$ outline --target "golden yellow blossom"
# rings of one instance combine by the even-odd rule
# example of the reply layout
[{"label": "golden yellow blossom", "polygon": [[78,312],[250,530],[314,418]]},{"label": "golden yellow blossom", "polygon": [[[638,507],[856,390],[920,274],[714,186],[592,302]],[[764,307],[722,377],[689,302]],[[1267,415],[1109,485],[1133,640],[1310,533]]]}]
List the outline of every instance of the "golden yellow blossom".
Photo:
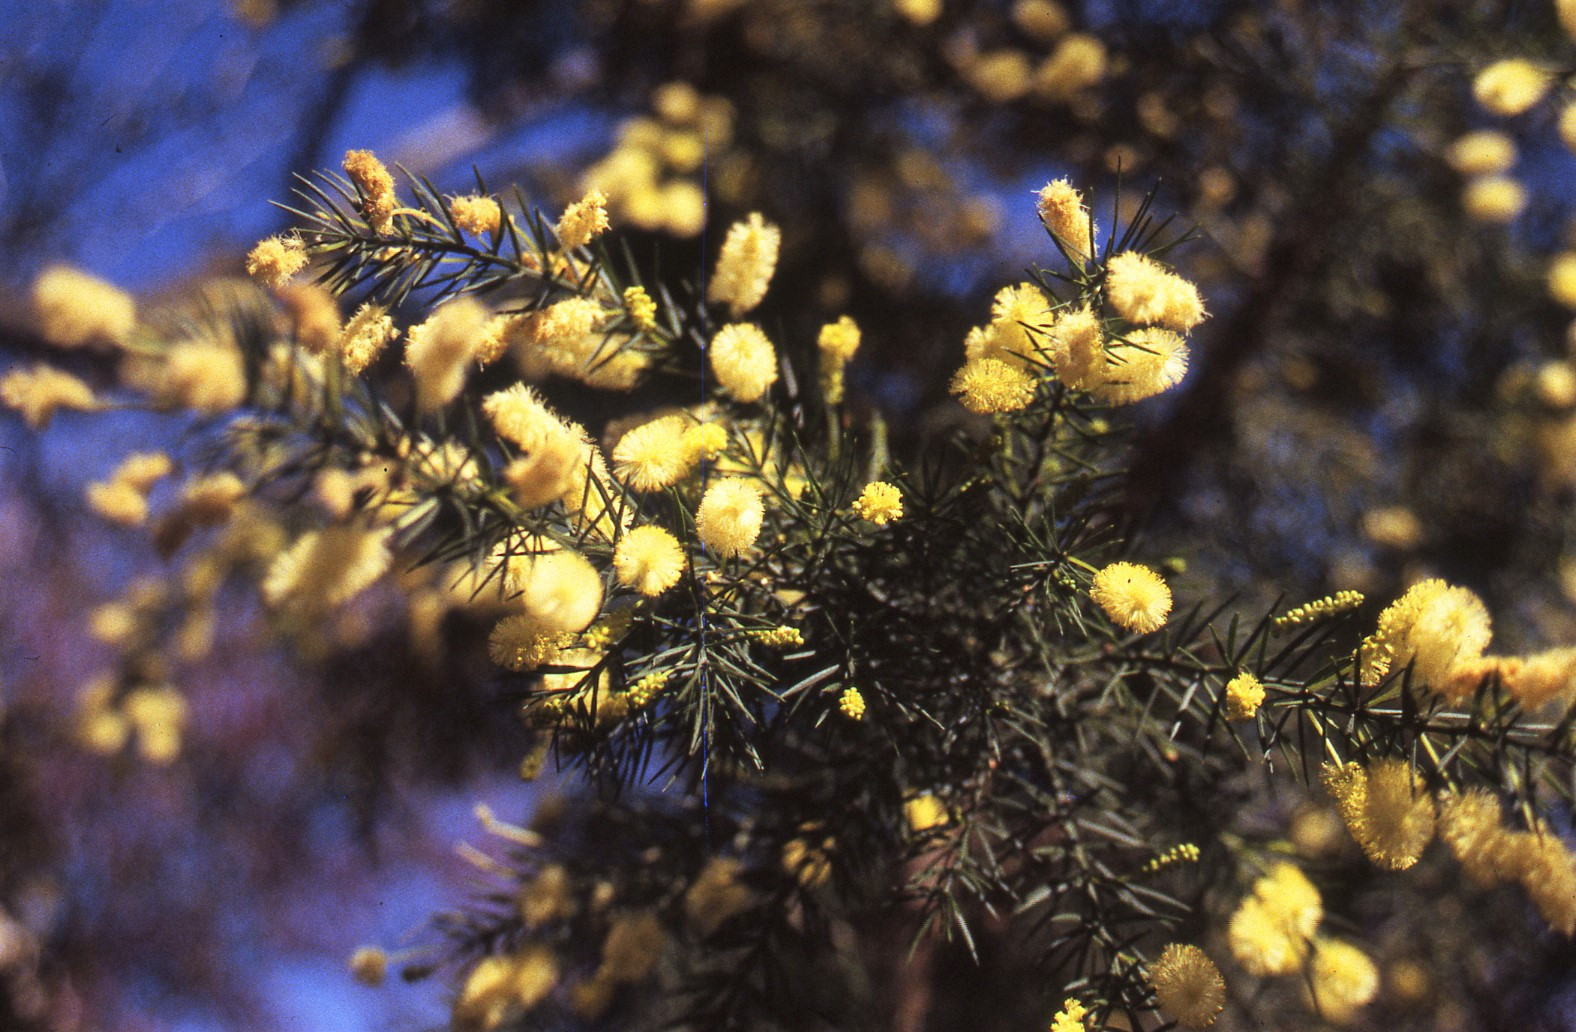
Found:
[{"label": "golden yellow blossom", "polygon": [[1576,860],[1556,832],[1541,824],[1530,831],[1510,833],[1501,841],[1508,842],[1506,865],[1515,875],[1549,926],[1555,931],[1568,938],[1576,933]]},{"label": "golden yellow blossom", "polygon": [[818,348],[821,389],[828,404],[840,404],[844,396],[844,373],[847,365],[855,355],[861,343],[861,331],[852,318],[844,314],[837,322],[825,324],[818,334]]},{"label": "golden yellow blossom", "polygon": [[262,582],[261,589],[264,600],[271,606],[290,604],[304,611],[313,612],[338,606],[363,591],[387,571],[392,560],[387,544],[388,530],[372,530],[353,524],[331,526],[303,534],[274,560]]},{"label": "golden yellow blossom", "polygon": [[383,234],[392,230],[392,218],[397,204],[394,178],[380,160],[369,150],[350,150],[344,156],[343,167],[360,194],[360,208],[368,224],[375,233]]},{"label": "golden yellow blossom", "polygon": [[1093,600],[1118,626],[1141,633],[1150,633],[1163,626],[1172,606],[1171,591],[1157,572],[1146,566],[1125,562],[1116,562],[1106,566],[1094,575],[1090,593]]},{"label": "golden yellow blossom", "polygon": [[494,627],[489,636],[489,657],[499,666],[512,671],[520,672],[556,662],[561,651],[570,642],[570,635],[562,632],[546,632],[533,616],[518,614],[501,619]]},{"label": "golden yellow blossom", "polygon": [[1497,130],[1480,130],[1465,134],[1452,143],[1446,153],[1447,159],[1454,169],[1463,175],[1475,176],[1505,173],[1514,165],[1517,155],[1516,146],[1509,136]]},{"label": "golden yellow blossom", "polygon": [[1149,970],[1149,981],[1155,992],[1158,1004],[1165,1015],[1187,1028],[1203,1028],[1213,1024],[1225,1004],[1225,985],[1218,968],[1205,952],[1197,946],[1174,943],[1166,946]]},{"label": "golden yellow blossom", "polygon": [[353,953],[348,962],[348,967],[356,981],[371,987],[379,986],[384,982],[388,965],[388,955],[381,949],[369,946],[359,948]]},{"label": "golden yellow blossom", "polygon": [[754,893],[739,880],[743,870],[743,864],[734,857],[712,856],[685,894],[684,901],[685,916],[690,926],[703,938],[710,935],[731,918],[749,909],[754,900]]},{"label": "golden yellow blossom", "polygon": [[562,246],[566,249],[582,248],[610,227],[607,211],[607,197],[600,189],[592,189],[582,198],[565,209],[555,228],[556,233]]},{"label": "golden yellow blossom", "polygon": [[1081,193],[1065,179],[1059,179],[1051,182],[1041,189],[1038,196],[1037,210],[1040,221],[1067,250],[1080,262],[1089,260],[1094,256],[1093,233],[1094,229],[1089,210]]},{"label": "golden yellow blossom", "polygon": [[119,345],[129,337],[136,324],[136,306],[131,296],[106,282],[74,268],[57,265],[46,269],[35,279],[32,290],[32,301],[39,331],[45,340],[58,347],[73,348],[91,345]]},{"label": "golden yellow blossom", "polygon": [[547,997],[558,983],[559,974],[557,960],[546,946],[532,944],[511,955],[486,956],[470,971],[453,1006],[453,1023],[460,1032],[491,1032],[515,1014],[527,1012]]},{"label": "golden yellow blossom", "polygon": [[393,321],[382,306],[369,302],[362,305],[345,324],[337,346],[346,369],[353,374],[360,374],[373,362],[387,345],[397,334]]},{"label": "golden yellow blossom", "polygon": [[1351,590],[1342,590],[1332,595],[1298,606],[1274,618],[1274,625],[1279,628],[1303,624],[1351,610],[1361,605],[1366,598],[1362,593]]},{"label": "golden yellow blossom", "polygon": [[670,670],[648,672],[640,678],[628,690],[628,702],[631,707],[639,708],[648,704],[665,687],[671,676]]},{"label": "golden yellow blossom", "polygon": [[452,220],[460,229],[479,235],[489,235],[498,233],[502,222],[502,213],[500,205],[494,198],[476,195],[468,195],[454,198],[449,204],[449,213]]},{"label": "golden yellow blossom", "polygon": [[897,487],[884,482],[877,481],[867,484],[860,496],[853,503],[854,514],[860,518],[882,526],[895,519],[901,518],[903,514],[902,497]]},{"label": "golden yellow blossom", "polygon": [[642,492],[658,491],[676,484],[689,474],[694,465],[694,453],[685,447],[684,436],[686,429],[685,417],[678,415],[666,415],[636,427],[623,434],[612,453],[615,474],[632,489]]},{"label": "golden yellow blossom", "polygon": [[740,402],[758,401],[778,379],[778,368],[775,348],[759,327],[753,324],[729,324],[720,329],[708,346],[709,365],[720,386]]},{"label": "golden yellow blossom", "polygon": [[1311,1005],[1322,1018],[1338,1024],[1350,1023],[1360,1008],[1373,1000],[1379,990],[1379,976],[1375,965],[1363,951],[1344,941],[1320,938],[1314,944],[1307,989]]},{"label": "golden yellow blossom", "polygon": [[1088,389],[1097,398],[1111,405],[1130,404],[1145,400],[1171,388],[1183,379],[1188,368],[1189,351],[1183,338],[1169,330],[1151,327],[1131,331],[1123,340],[1115,342],[1109,350],[1107,363],[1102,374],[1103,380]]},{"label": "golden yellow blossom", "polygon": [[1550,296],[1558,303],[1568,308],[1576,309],[1576,251],[1565,251],[1556,255],[1551,262],[1547,280]]},{"label": "golden yellow blossom", "polygon": [[650,525],[635,528],[623,535],[616,548],[613,561],[614,570],[620,583],[648,597],[659,595],[677,583],[685,568],[685,554],[679,542],[669,531],[657,526]]},{"label": "golden yellow blossom", "polygon": [[714,461],[726,448],[729,440],[727,428],[723,424],[714,422],[700,422],[687,427],[683,434],[681,444],[690,464],[694,465],[702,461]]},{"label": "golden yellow blossom", "polygon": [[1504,224],[1512,221],[1522,212],[1526,202],[1526,191],[1517,180],[1504,175],[1491,175],[1472,178],[1463,190],[1462,199],[1463,208],[1470,217],[1477,221],[1493,224]]},{"label": "golden yellow blossom", "polygon": [[146,493],[123,481],[112,479],[108,481],[90,483],[86,489],[86,498],[90,507],[100,516],[109,522],[122,526],[136,526],[145,522],[148,512],[148,504]]},{"label": "golden yellow blossom", "polygon": [[911,831],[918,834],[947,824],[950,818],[945,805],[936,795],[927,792],[915,795],[904,802],[904,814]]},{"label": "golden yellow blossom", "polygon": [[657,305],[643,286],[635,285],[625,289],[622,298],[625,310],[634,326],[640,331],[652,331],[656,326],[655,318],[657,311]]},{"label": "golden yellow blossom", "polygon": [[579,632],[589,626],[600,612],[603,598],[603,582],[595,567],[578,552],[560,548],[545,552],[512,556],[508,562],[508,588],[521,593],[521,602],[527,615],[534,620],[543,633]]},{"label": "golden yellow blossom", "polygon": [[1483,887],[1499,883],[1512,875],[1506,868],[1508,833],[1504,826],[1499,800],[1490,792],[1479,788],[1460,793],[1451,793],[1441,796],[1438,820],[1439,836],[1447,845],[1469,879]]},{"label": "golden yellow blossom", "polygon": [[1411,663],[1413,682],[1452,698],[1476,688],[1475,684],[1465,686],[1450,676],[1455,666],[1480,659],[1490,640],[1491,630],[1489,615],[1480,598],[1466,588],[1452,587],[1440,580],[1432,579],[1417,583],[1381,613],[1376,633],[1365,640],[1359,652],[1359,672],[1363,685],[1373,685]]},{"label": "golden yellow blossom", "polygon": [[1335,799],[1340,813],[1353,837],[1371,861],[1390,870],[1404,870],[1414,865],[1433,837],[1435,826],[1434,804],[1418,774],[1406,760],[1381,758],[1364,767],[1354,762],[1338,765],[1325,763],[1320,776],[1326,788]]},{"label": "golden yellow blossom", "polygon": [[1062,38],[1052,53],[1034,71],[1031,87],[1036,97],[1051,102],[1066,102],[1086,89],[1099,83],[1105,77],[1107,66],[1107,52],[1103,43],[1095,37],[1081,33],[1070,33]]},{"label": "golden yellow blossom", "polygon": [[1049,1032],[1087,1032],[1086,1020],[1088,1013],[1086,1008],[1076,999],[1065,999],[1062,1008],[1053,1018]]},{"label": "golden yellow blossom", "polygon": [[433,312],[426,321],[410,330],[406,344],[405,361],[415,380],[418,408],[424,412],[431,412],[453,400],[462,390],[487,318],[487,312],[480,303],[469,297],[461,297],[444,303]]},{"label": "golden yellow blossom", "polygon": [[1177,331],[1191,330],[1205,318],[1202,301],[1195,286],[1145,255],[1129,251],[1112,256],[1107,266],[1106,295],[1112,306],[1124,319],[1135,325],[1157,325]]},{"label": "golden yellow blossom", "polygon": [[838,707],[842,715],[853,721],[861,721],[866,709],[866,704],[862,694],[857,687],[850,686],[845,688],[839,697]]},{"label": "golden yellow blossom", "polygon": [[952,378],[950,389],[970,411],[981,414],[1014,412],[1025,408],[1034,398],[1036,381],[1030,374],[996,358],[982,358],[965,364]]},{"label": "golden yellow blossom", "polygon": [[696,514],[696,529],[702,543],[720,557],[727,558],[739,555],[752,546],[759,535],[764,516],[761,488],[755,482],[738,478],[726,478],[713,481],[703,496]]},{"label": "golden yellow blossom", "polygon": [[904,19],[917,26],[927,26],[939,17],[942,7],[942,0],[892,0],[894,10]]},{"label": "golden yellow blossom", "polygon": [[1539,102],[1552,86],[1554,78],[1551,72],[1525,59],[1512,58],[1494,62],[1480,71],[1473,80],[1473,94],[1478,103],[1491,113],[1507,117],[1521,114]]},{"label": "golden yellow blossom", "polygon": [[1228,928],[1228,940],[1233,957],[1251,975],[1291,974],[1299,969],[1308,952],[1309,943],[1323,916],[1322,901],[1317,890],[1295,865],[1281,862],[1256,881],[1251,894],[1245,898],[1231,917]]},{"label": "golden yellow blossom", "polygon": [[1265,689],[1255,675],[1249,671],[1241,671],[1227,683],[1225,693],[1226,698],[1225,715],[1228,720],[1239,720],[1252,719],[1257,713],[1265,698]]},{"label": "golden yellow blossom", "polygon": [[98,407],[98,402],[89,386],[77,377],[39,362],[30,369],[13,368],[0,379],[0,402],[19,413],[30,428],[37,430],[47,427],[56,411],[62,408],[80,411],[92,411]]},{"label": "golden yellow blossom", "polygon": [[729,305],[731,318],[737,319],[756,307],[765,295],[777,263],[781,237],[779,227],[765,221],[759,213],[751,213],[745,221],[735,223],[730,227],[707,290],[707,297],[710,302]]},{"label": "golden yellow blossom", "polygon": [[231,411],[245,400],[247,385],[244,362],[238,348],[224,342],[194,339],[180,342],[170,347],[164,355],[163,377],[155,392],[161,404],[182,407],[209,414]]},{"label": "golden yellow blossom", "polygon": [[308,264],[309,258],[304,244],[298,237],[287,235],[266,238],[258,243],[247,255],[245,265],[246,272],[268,286],[278,288],[284,286]]}]

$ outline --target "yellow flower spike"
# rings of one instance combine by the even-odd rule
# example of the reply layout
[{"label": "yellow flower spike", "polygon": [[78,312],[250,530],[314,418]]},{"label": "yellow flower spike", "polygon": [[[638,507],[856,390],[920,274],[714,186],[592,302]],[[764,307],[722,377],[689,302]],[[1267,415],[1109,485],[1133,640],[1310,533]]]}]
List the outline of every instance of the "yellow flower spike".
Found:
[{"label": "yellow flower spike", "polygon": [[657,312],[657,305],[643,286],[636,285],[627,288],[623,293],[622,299],[625,310],[631,321],[638,330],[650,332],[656,327],[655,317]]},{"label": "yellow flower spike", "polygon": [[1081,193],[1064,178],[1049,182],[1038,194],[1037,211],[1041,222],[1081,263],[1093,257],[1090,213]]},{"label": "yellow flower spike", "polygon": [[846,717],[856,722],[862,720],[866,710],[866,704],[862,694],[857,687],[849,686],[841,693],[838,702],[839,711]]},{"label": "yellow flower spike", "polygon": [[344,169],[361,194],[360,206],[363,215],[374,232],[384,234],[392,230],[392,220],[397,204],[395,197],[395,181],[385,165],[369,150],[351,150],[346,153],[343,163]]},{"label": "yellow flower spike", "polygon": [[1087,1032],[1086,1020],[1088,1013],[1087,1009],[1076,999],[1066,999],[1063,1004],[1062,1009],[1053,1017],[1049,1032]]},{"label": "yellow flower spike", "polygon": [[729,230],[707,291],[707,299],[714,303],[728,305],[732,319],[737,319],[755,308],[765,295],[777,263],[782,233],[778,227],[765,221],[759,213],[751,213],[747,220],[733,224]]}]

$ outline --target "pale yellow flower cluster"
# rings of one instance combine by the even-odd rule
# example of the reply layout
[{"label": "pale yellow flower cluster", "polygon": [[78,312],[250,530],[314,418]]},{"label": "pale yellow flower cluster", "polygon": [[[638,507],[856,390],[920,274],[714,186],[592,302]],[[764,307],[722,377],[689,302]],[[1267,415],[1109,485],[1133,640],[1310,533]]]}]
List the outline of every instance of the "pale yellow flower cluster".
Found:
[{"label": "pale yellow flower cluster", "polygon": [[360,209],[369,226],[376,234],[387,234],[392,228],[392,221],[397,205],[394,177],[371,150],[349,150],[343,160],[343,168],[358,191]]},{"label": "pale yellow flower cluster", "polygon": [[1433,837],[1435,828],[1434,804],[1420,776],[1407,760],[1386,758],[1364,766],[1354,762],[1324,765],[1320,776],[1325,787],[1334,798],[1343,821],[1367,857],[1378,866],[1393,870],[1404,870],[1415,864]]},{"label": "pale yellow flower cluster", "polygon": [[1485,656],[1492,632],[1488,611],[1475,593],[1432,578],[1415,584],[1381,613],[1376,632],[1365,639],[1358,653],[1358,674],[1363,685],[1372,686],[1410,666],[1412,683],[1456,704],[1468,701],[1485,681],[1493,677],[1510,697],[1531,710],[1556,702],[1567,707],[1576,697],[1576,647],[1556,648],[1524,656]]},{"label": "pale yellow flower cluster", "polygon": [[713,303],[728,305],[731,318],[736,320],[759,305],[768,288],[779,257],[781,232],[778,227],[765,221],[759,212],[752,212],[745,221],[734,223],[729,229],[711,279],[707,286],[707,299]]},{"label": "pale yellow flower cluster", "polygon": [[137,324],[135,303],[130,295],[106,282],[71,267],[52,266],[39,275],[33,284],[32,298],[39,331],[46,341],[57,347],[115,346],[125,343]]},{"label": "pale yellow flower cluster", "polygon": [[[1068,388],[1087,392],[1109,405],[1133,404],[1174,387],[1186,374],[1190,353],[1182,335],[1207,318],[1198,288],[1145,255],[1125,251],[1111,257],[1105,266],[1100,294],[1127,329],[1113,333],[1094,302],[1057,307],[1032,283],[1006,288],[996,296],[990,325],[971,330],[965,342],[965,365],[954,377],[950,389],[971,412],[1002,413],[1023,409],[1033,401],[1043,372],[1049,370]],[[1055,181],[1040,191],[1039,218],[1077,265],[1093,257],[1092,229],[1081,194],[1064,181]]]},{"label": "pale yellow flower cluster", "polygon": [[817,338],[821,390],[824,398],[828,404],[840,404],[844,398],[846,368],[859,349],[862,337],[861,330],[851,317],[843,315],[834,323],[828,323],[821,328]]},{"label": "pale yellow flower cluster", "polygon": [[47,428],[57,410],[93,411],[100,405],[91,388],[80,379],[46,364],[38,363],[29,369],[13,368],[0,378],[0,403],[18,412],[29,427],[36,430]]},{"label": "pale yellow flower cluster", "polygon": [[87,499],[90,507],[107,521],[124,526],[138,526],[146,520],[148,513],[148,495],[157,481],[169,475],[173,469],[173,464],[167,455],[161,452],[128,454],[106,480],[88,484]]},{"label": "pale yellow flower cluster", "polygon": [[719,166],[719,184],[727,192],[728,169],[725,157],[733,137],[733,108],[725,99],[700,96],[688,83],[672,82],[658,88],[651,99],[657,118],[633,118],[620,126],[616,148],[584,173],[581,181],[583,191],[601,190],[620,220],[643,230],[663,231],[679,237],[697,236],[705,223],[705,200],[697,176],[708,159]]},{"label": "pale yellow flower cluster", "polygon": [[1510,882],[1520,883],[1551,928],[1568,937],[1576,934],[1576,856],[1553,829],[1541,823],[1528,831],[1505,828],[1499,800],[1484,790],[1442,795],[1438,822],[1440,838],[1447,844],[1469,878],[1483,887]]}]

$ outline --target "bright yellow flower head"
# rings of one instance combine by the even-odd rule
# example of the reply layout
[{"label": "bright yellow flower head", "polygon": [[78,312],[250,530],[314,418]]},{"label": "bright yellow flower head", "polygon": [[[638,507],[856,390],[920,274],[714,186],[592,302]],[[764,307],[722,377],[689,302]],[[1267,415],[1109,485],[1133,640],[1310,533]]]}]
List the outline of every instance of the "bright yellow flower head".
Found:
[{"label": "bright yellow flower head", "polygon": [[567,207],[556,226],[556,233],[565,250],[585,246],[610,227],[606,208],[608,200],[603,191],[592,189],[582,199]]},{"label": "bright yellow flower head", "polygon": [[861,518],[881,526],[903,515],[901,494],[895,486],[881,481],[876,481],[867,485],[853,504],[854,513]]},{"label": "bright yellow flower head", "polygon": [[1546,69],[1524,59],[1513,58],[1494,62],[1479,72],[1473,83],[1473,93],[1478,103],[1491,113],[1507,117],[1521,114],[1538,103],[1553,84],[1554,76]]},{"label": "bright yellow flower head", "polygon": [[112,345],[123,343],[136,325],[136,306],[131,296],[106,282],[76,269],[64,266],[52,266],[40,274],[33,283],[32,298],[40,333],[49,343],[58,347],[71,348],[97,344]]},{"label": "bright yellow flower head", "polygon": [[1420,777],[1406,760],[1380,759],[1365,768],[1356,763],[1324,765],[1321,776],[1326,788],[1336,800],[1338,809],[1353,837],[1374,864],[1393,870],[1403,870],[1415,864],[1433,837],[1435,828],[1434,804]]},{"label": "bright yellow flower head", "polygon": [[685,568],[685,555],[679,542],[671,533],[660,527],[650,525],[635,528],[623,535],[616,548],[613,562],[615,572],[620,583],[650,598],[659,595],[677,583]]},{"label": "bright yellow flower head", "polygon": [[258,243],[247,256],[245,266],[247,273],[269,287],[283,287],[308,264],[309,258],[304,245],[297,236],[273,236],[265,239]]},{"label": "bright yellow flower head", "polygon": [[1022,370],[995,358],[983,358],[967,363],[953,376],[950,389],[970,411],[982,414],[1013,412],[1025,408],[1034,397],[1036,379]]},{"label": "bright yellow flower head", "polygon": [[618,477],[636,491],[653,492],[672,486],[682,480],[693,469],[694,453],[685,444],[686,421],[682,415],[667,415],[633,428],[624,434],[613,451],[614,471]]},{"label": "bright yellow flower head", "polygon": [[1359,667],[1362,684],[1373,685],[1411,663],[1413,682],[1448,696],[1476,688],[1450,676],[1455,667],[1480,659],[1490,640],[1491,630],[1489,615],[1480,598],[1468,589],[1453,587],[1440,580],[1432,579],[1417,583],[1381,613],[1376,633],[1365,640],[1359,653]]},{"label": "bright yellow flower head", "polygon": [[1231,720],[1239,720],[1252,719],[1257,713],[1265,697],[1265,690],[1256,676],[1249,671],[1241,671],[1229,681],[1226,687],[1226,719]]},{"label": "bright yellow flower head", "polygon": [[708,346],[709,365],[720,386],[740,402],[753,402],[762,398],[778,378],[776,349],[759,327],[753,324],[730,324],[719,330]]},{"label": "bright yellow flower head", "polygon": [[1225,1006],[1225,985],[1218,968],[1205,952],[1197,946],[1173,943],[1165,947],[1157,961],[1150,967],[1149,978],[1161,1010],[1185,1028],[1197,1029],[1211,1025]]},{"label": "bright yellow flower head", "polygon": [[1379,974],[1374,964],[1363,951],[1346,942],[1320,938],[1314,945],[1308,988],[1311,1006],[1325,1019],[1341,1025],[1350,1022],[1358,1010],[1374,998],[1379,990]]},{"label": "bright yellow flower head", "polygon": [[696,514],[696,528],[701,541],[707,548],[724,558],[740,555],[752,546],[759,535],[764,516],[761,488],[752,481],[736,478],[715,480],[706,490]]},{"label": "bright yellow flower head", "polygon": [[455,224],[464,230],[477,235],[486,235],[495,234],[499,231],[502,220],[502,211],[497,201],[489,196],[468,195],[454,198],[450,203],[449,213]]},{"label": "bright yellow flower head", "polygon": [[1160,575],[1147,566],[1125,562],[1116,562],[1101,569],[1094,577],[1090,596],[1112,620],[1121,627],[1141,633],[1150,633],[1163,626],[1172,606],[1171,592]]},{"label": "bright yellow flower head", "polygon": [[1129,332],[1124,340],[1114,343],[1109,350],[1109,358],[1103,370],[1103,380],[1090,388],[1092,394],[1100,400],[1113,405],[1136,403],[1161,393],[1180,383],[1187,371],[1190,354],[1185,341],[1177,334],[1169,330],[1152,327],[1146,327]]},{"label": "bright yellow flower head", "polygon": [[359,191],[362,214],[374,232],[382,234],[392,230],[392,219],[397,203],[395,196],[395,181],[386,167],[370,150],[351,150],[346,153],[343,163],[344,169]]},{"label": "bright yellow flower head", "polygon": [[1041,223],[1070,251],[1084,261],[1093,257],[1092,226],[1089,210],[1080,192],[1065,179],[1059,179],[1049,183],[1039,191],[1037,209]]},{"label": "bright yellow flower head", "polygon": [[755,308],[764,297],[777,264],[781,235],[779,227],[765,221],[759,213],[751,213],[747,220],[733,224],[728,233],[707,291],[708,301],[729,306],[731,318],[737,319]]}]

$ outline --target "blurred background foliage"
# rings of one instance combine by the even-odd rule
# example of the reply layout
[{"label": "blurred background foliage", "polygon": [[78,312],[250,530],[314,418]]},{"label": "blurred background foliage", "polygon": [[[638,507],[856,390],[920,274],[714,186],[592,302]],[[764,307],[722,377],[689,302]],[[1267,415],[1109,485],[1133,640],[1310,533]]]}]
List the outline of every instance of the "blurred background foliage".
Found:
[{"label": "blurred background foliage", "polygon": [[[784,228],[781,264],[760,318],[777,340],[809,342],[821,324],[847,312],[866,328],[849,395],[883,412],[900,453],[959,419],[944,393],[964,336],[997,288],[1049,254],[1030,216],[1031,191],[1061,175],[1089,189],[1106,230],[1147,190],[1199,238],[1169,257],[1201,287],[1212,311],[1184,384],[1140,413],[1124,503],[1163,553],[1187,559],[1182,594],[1263,604],[1355,587],[1382,601],[1425,574],[1472,586],[1489,602],[1504,649],[1576,641],[1576,555],[1570,504],[1576,473],[1571,311],[1549,296],[1550,259],[1576,246],[1576,162],[1556,126],[1569,90],[1508,119],[1473,102],[1472,76],[1496,58],[1529,57],[1570,75],[1576,51],[1550,0],[1192,0],[231,0],[8,0],[0,49],[0,364],[32,359],[44,348],[28,306],[28,284],[51,263],[71,263],[149,297],[182,297],[200,280],[235,275],[250,244],[286,223],[264,199],[287,199],[296,172],[335,165],[347,147],[370,147],[454,192],[513,184],[550,211],[601,184],[642,268],[693,281],[730,221],[756,209]],[[105,437],[177,447],[194,423],[129,415],[28,433],[10,412],[0,416],[0,625],[0,978],[0,1028],[404,1028],[443,1020],[432,986],[358,996],[341,963],[359,940],[403,934],[467,877],[449,847],[471,831],[469,801],[524,799],[474,643],[448,637],[435,655],[373,608],[358,647],[288,662],[249,629],[246,598],[224,599],[208,657],[182,670],[196,713],[188,747],[170,768],[106,761],[75,746],[74,699],[107,655],[85,632],[88,611],[147,572],[154,559],[81,515],[80,490],[112,464]],[[1503,956],[1485,957],[1466,996],[1482,1008],[1444,1013],[1391,998],[1372,1020],[1426,1027],[1569,1027],[1569,952],[1502,916]],[[1482,128],[1507,134],[1522,204],[1475,194],[1453,144]],[[927,1028],[967,1028],[974,1005],[1011,987],[979,985],[934,1008]],[[1422,900],[1432,950],[1458,949],[1475,925]],[[1512,945],[1530,996],[1518,1010],[1499,995]],[[91,381],[108,382],[106,359],[86,351],[65,364]]]}]

